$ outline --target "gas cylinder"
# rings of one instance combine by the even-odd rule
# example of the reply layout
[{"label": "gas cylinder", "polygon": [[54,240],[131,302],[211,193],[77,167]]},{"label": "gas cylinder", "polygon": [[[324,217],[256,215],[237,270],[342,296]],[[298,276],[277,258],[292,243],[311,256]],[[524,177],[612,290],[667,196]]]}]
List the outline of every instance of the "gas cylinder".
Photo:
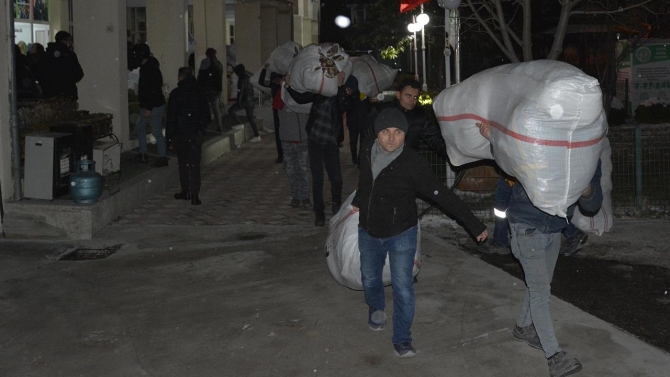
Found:
[{"label": "gas cylinder", "polygon": [[95,203],[102,194],[103,187],[102,176],[98,173],[95,172],[95,161],[89,160],[80,160],[75,162],[76,172],[70,175],[70,196],[74,202],[86,204],[91,203]]}]

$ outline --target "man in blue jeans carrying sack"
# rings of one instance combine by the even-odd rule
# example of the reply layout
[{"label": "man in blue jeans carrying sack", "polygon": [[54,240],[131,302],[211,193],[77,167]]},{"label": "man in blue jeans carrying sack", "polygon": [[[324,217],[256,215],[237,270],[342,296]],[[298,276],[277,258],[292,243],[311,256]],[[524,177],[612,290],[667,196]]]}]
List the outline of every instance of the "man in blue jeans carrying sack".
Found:
[{"label": "man in blue jeans carrying sack", "polygon": [[[511,230],[511,244],[512,252],[519,261],[524,271],[526,289],[519,314],[512,335],[516,340],[525,342],[531,347],[543,350],[548,361],[550,377],[563,377],[579,372],[583,365],[575,358],[569,358],[559,345],[555,333],[550,311],[551,289],[551,282],[561,246],[561,233],[568,225],[568,220],[572,215],[577,204],[584,212],[595,213],[600,209],[603,198],[600,182],[601,176],[601,164],[599,161],[594,175],[577,202],[568,208],[567,219],[545,213],[532,204],[523,186],[518,182],[514,185],[506,214]],[[478,123],[481,135],[488,139],[492,128],[487,123]]]},{"label": "man in blue jeans carrying sack", "polygon": [[436,179],[427,161],[411,148],[404,148],[405,134],[410,126],[400,109],[388,108],[381,111],[374,121],[374,130],[376,137],[369,137],[361,147],[359,186],[352,203],[355,211],[360,211],[358,243],[360,254],[362,281],[366,302],[369,308],[368,327],[375,331],[383,330],[386,324],[385,301],[382,273],[387,253],[389,257],[393,294],[393,330],[392,341],[397,356],[405,358],[415,356],[417,351],[413,348],[410,329],[413,321],[415,306],[412,274],[417,244],[418,217],[415,197],[418,192],[433,200],[455,218],[463,223],[466,230],[480,242],[487,238],[486,226],[480,222],[460,199]]}]

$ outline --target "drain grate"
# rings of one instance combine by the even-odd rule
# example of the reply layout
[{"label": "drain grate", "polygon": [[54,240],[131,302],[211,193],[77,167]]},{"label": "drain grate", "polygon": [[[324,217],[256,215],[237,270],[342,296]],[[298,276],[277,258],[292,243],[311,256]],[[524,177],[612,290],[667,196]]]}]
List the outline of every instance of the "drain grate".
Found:
[{"label": "drain grate", "polygon": [[76,249],[67,252],[58,258],[58,260],[71,261],[90,260],[94,260],[103,259],[108,257],[116,252],[122,245],[116,245],[104,248],[96,249]]}]

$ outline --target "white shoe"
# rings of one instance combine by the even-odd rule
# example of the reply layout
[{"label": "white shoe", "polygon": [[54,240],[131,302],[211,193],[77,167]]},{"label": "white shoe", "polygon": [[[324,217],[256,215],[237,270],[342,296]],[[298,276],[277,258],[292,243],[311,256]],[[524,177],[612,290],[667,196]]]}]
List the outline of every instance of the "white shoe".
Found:
[{"label": "white shoe", "polygon": [[239,125],[235,125],[230,128],[237,130],[242,129],[244,129],[244,124],[237,124]]},{"label": "white shoe", "polygon": [[261,140],[260,136],[255,136],[257,137],[253,137],[250,139],[249,140],[250,143],[256,143],[261,142]]}]

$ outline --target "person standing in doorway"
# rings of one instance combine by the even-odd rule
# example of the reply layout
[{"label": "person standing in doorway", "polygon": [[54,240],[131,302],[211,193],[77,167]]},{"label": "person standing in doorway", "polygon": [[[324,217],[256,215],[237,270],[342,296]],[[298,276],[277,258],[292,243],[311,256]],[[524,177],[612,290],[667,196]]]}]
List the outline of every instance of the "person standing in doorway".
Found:
[{"label": "person standing in doorway", "polygon": [[201,61],[197,77],[197,82],[202,89],[204,90],[207,97],[210,109],[210,112],[214,114],[215,125],[218,132],[223,132],[222,120],[221,118],[220,103],[222,90],[223,70],[223,64],[216,58],[217,51],[211,47],[206,50],[206,58]]}]

